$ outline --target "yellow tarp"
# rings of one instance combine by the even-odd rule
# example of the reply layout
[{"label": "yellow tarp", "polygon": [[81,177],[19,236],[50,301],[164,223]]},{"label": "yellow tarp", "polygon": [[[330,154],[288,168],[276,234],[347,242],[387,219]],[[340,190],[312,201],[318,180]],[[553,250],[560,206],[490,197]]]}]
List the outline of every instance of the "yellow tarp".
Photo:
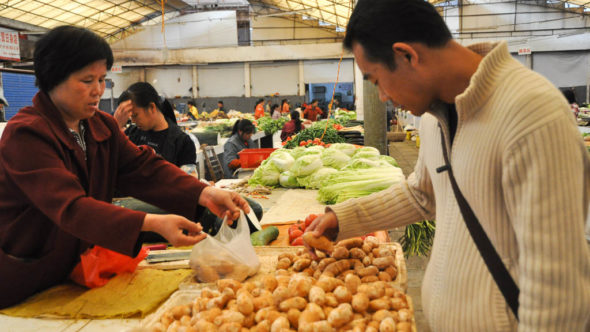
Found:
[{"label": "yellow tarp", "polygon": [[178,287],[180,283],[192,274],[192,270],[170,270],[166,271],[151,269],[143,269],[130,274],[123,274],[115,277],[102,287],[89,290],[80,286],[72,284],[61,285],[51,288],[28,299],[20,304],[0,311],[0,313],[11,316],[26,317],[96,318],[120,318],[136,316],[142,317],[156,308],[170,296]]}]

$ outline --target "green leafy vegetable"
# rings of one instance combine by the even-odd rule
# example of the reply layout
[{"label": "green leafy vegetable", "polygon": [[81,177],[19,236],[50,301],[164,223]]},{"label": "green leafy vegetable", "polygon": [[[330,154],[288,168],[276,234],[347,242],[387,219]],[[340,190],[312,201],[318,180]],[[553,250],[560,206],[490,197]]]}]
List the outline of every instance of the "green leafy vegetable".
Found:
[{"label": "green leafy vegetable", "polygon": [[404,179],[401,169],[393,167],[382,167],[378,168],[342,170],[336,173],[329,175],[322,183],[319,191],[318,200],[324,203],[330,204],[342,202],[348,199],[364,196],[387,188],[394,184],[398,183]]},{"label": "green leafy vegetable", "polygon": [[291,171],[297,177],[309,175],[316,171],[318,169],[322,167],[322,162],[319,154],[314,154],[312,155],[306,155],[296,159]]},{"label": "green leafy vegetable", "polygon": [[333,167],[337,169],[340,169],[346,165],[351,158],[345,153],[340,150],[328,148],[324,150],[321,156],[321,159],[324,165]]}]

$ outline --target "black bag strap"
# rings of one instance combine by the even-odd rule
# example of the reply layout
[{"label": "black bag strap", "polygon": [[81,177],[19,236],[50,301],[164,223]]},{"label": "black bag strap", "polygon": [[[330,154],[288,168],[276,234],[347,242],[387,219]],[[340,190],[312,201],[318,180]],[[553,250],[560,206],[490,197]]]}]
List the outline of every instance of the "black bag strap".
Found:
[{"label": "black bag strap", "polygon": [[519,294],[519,289],[515,282],[508,271],[470,206],[462,194],[455,180],[448,157],[445,139],[442,129],[439,124],[440,129],[443,154],[445,165],[436,169],[437,173],[447,171],[450,179],[451,185],[467,228],[487,267],[501,292],[517,320],[518,320],[518,310],[519,304],[518,300]]}]

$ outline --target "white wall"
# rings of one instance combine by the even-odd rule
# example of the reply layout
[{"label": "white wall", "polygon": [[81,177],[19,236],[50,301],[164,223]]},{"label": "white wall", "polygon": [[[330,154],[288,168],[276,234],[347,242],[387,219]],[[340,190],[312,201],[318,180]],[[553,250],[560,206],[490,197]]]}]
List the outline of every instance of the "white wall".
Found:
[{"label": "white wall", "polygon": [[244,96],[244,66],[241,62],[236,64],[197,65],[197,73],[199,93],[199,97],[215,97],[238,96]]},{"label": "white wall", "polygon": [[533,54],[533,70],[540,73],[549,79],[552,83],[558,87],[580,86],[589,84],[590,70],[590,52],[544,52]]},{"label": "white wall", "polygon": [[[254,43],[260,42],[264,42],[265,45],[271,44],[270,41],[276,41],[276,43],[296,42],[294,40],[298,39],[329,38],[329,42],[334,42],[333,38],[337,38],[338,36],[334,29],[322,29],[284,18],[276,17],[254,17],[251,21],[252,33],[251,38]],[[321,42],[321,40],[315,40],[312,42],[316,43]]]},{"label": "white wall", "polygon": [[[126,90],[131,84],[141,81],[141,71],[143,71],[143,68],[135,67],[124,67],[122,73],[113,73],[111,72],[107,73],[107,77],[113,81],[114,85],[113,90],[113,94],[114,98],[118,98],[122,92]],[[102,99],[106,99],[110,98],[110,93],[105,93]]]},{"label": "white wall", "polygon": [[452,33],[473,33],[473,35],[457,35],[457,38],[480,39],[506,39],[565,34],[584,32],[580,30],[558,31],[562,29],[585,28],[590,28],[590,17],[557,9],[538,6],[532,4],[525,4],[511,0],[466,0],[462,10],[463,16],[460,20],[459,16],[460,10],[456,7],[449,7],[444,10],[443,17]]},{"label": "white wall", "polygon": [[[172,49],[198,47],[210,47],[233,46],[237,45],[237,27],[235,11],[230,10],[228,11],[215,11],[196,13],[180,16],[165,22],[166,47]],[[160,49],[164,48],[164,42],[160,24],[144,27],[142,31],[139,31],[123,39],[112,44],[112,49]]]},{"label": "white wall", "polygon": [[252,88],[251,93],[252,96],[259,96],[270,95],[274,93],[278,93],[281,95],[296,95],[298,91],[298,62],[291,61],[291,62],[272,63],[268,64],[264,63],[260,64],[252,63],[250,67],[251,83]]},{"label": "white wall", "polygon": [[179,97],[190,97],[192,93],[188,90],[192,87],[192,68],[189,66],[172,66],[168,67],[156,67],[146,68],[146,82],[152,84],[158,93],[168,98]]},{"label": "white wall", "polygon": [[[338,60],[313,60],[311,61],[304,61],[304,83],[324,83],[335,82],[338,71]],[[340,69],[339,77],[338,81],[343,82],[354,82],[353,63],[353,59],[343,59]]]}]

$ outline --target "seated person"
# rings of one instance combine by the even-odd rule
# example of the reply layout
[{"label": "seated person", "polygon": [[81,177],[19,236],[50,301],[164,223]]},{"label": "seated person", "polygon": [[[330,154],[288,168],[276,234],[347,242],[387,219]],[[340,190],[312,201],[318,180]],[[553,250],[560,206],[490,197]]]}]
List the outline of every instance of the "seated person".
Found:
[{"label": "seated person", "polygon": [[282,141],[284,141],[289,137],[300,132],[302,128],[302,123],[300,119],[300,114],[296,110],[292,110],[294,111],[291,111],[291,119],[290,121],[285,123],[282,129],[281,135],[280,136]]},{"label": "seated person", "polygon": [[234,125],[230,139],[225,143],[224,148],[223,165],[224,173],[226,178],[234,178],[233,174],[236,169],[240,168],[240,163],[238,153],[244,149],[252,148],[256,148],[259,146],[250,139],[255,131],[255,128],[251,121],[246,119],[236,121]]},{"label": "seated person", "polygon": [[225,112],[224,104],[223,101],[219,100],[221,101],[218,101],[217,106],[217,110],[220,111]]},{"label": "seated person", "polygon": [[281,113],[279,109],[279,105],[278,104],[274,104],[271,108],[272,119],[275,120],[279,119],[281,117]]},{"label": "seated person", "polygon": [[194,101],[190,100],[187,103],[189,117],[193,119],[194,120],[198,120],[199,118],[198,110],[196,106]]},{"label": "seated person", "polygon": [[[148,82],[136,82],[119,96],[119,104],[114,115],[121,128],[133,143],[137,145],[147,145],[154,149],[157,154],[162,156],[166,160],[180,167],[184,165],[196,165],[196,148],[191,138],[178,127],[170,103],[165,99],[161,100],[156,91]],[[130,115],[135,124],[125,129],[124,126]]]},{"label": "seated person", "polygon": [[318,107],[318,100],[314,99],[315,100],[312,100],[311,104],[306,107],[304,111],[304,118],[313,121],[317,121],[318,117],[324,114],[322,110]]}]

